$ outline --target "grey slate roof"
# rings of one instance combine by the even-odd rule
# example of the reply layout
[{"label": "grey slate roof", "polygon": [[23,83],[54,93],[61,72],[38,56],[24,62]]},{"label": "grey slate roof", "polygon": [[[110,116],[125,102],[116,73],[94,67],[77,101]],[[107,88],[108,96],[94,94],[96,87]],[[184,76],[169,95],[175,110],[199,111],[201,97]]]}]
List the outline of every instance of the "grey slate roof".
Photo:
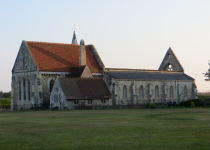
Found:
[{"label": "grey slate roof", "polygon": [[72,99],[81,99],[85,100],[90,99],[107,99],[111,98],[111,94],[108,88],[103,80],[99,78],[71,78],[61,77],[59,78],[60,84],[67,99],[71,100]]},{"label": "grey slate roof", "polygon": [[193,78],[183,73],[173,72],[154,71],[106,71],[105,73],[109,75],[113,78],[118,79],[130,79],[151,80],[194,80]]}]

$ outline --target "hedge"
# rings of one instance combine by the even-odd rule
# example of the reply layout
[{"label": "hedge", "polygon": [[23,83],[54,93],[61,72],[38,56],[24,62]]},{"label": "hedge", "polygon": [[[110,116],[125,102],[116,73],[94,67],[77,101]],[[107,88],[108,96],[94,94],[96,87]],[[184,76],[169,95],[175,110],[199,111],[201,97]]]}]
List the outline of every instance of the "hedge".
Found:
[{"label": "hedge", "polygon": [[191,102],[194,102],[195,106],[204,106],[204,104],[202,100],[196,99],[191,99],[187,101],[184,101],[180,102],[180,106],[191,107]]}]

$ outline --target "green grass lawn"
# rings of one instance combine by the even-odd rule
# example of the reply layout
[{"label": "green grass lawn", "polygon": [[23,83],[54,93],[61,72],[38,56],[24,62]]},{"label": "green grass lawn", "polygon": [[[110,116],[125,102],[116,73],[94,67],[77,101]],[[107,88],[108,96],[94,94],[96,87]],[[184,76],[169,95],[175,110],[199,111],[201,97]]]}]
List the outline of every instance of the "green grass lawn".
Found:
[{"label": "green grass lawn", "polygon": [[116,149],[137,149],[154,150],[158,149],[165,150],[170,150],[174,149],[179,150],[193,149],[198,150],[210,150],[210,108],[168,108],[166,109],[141,109],[107,110],[82,110],[60,111],[29,111],[7,112],[0,112],[0,150],[21,150],[30,149],[45,150],[52,149],[61,150],[82,149],[93,149],[98,150],[109,149],[107,150]]}]

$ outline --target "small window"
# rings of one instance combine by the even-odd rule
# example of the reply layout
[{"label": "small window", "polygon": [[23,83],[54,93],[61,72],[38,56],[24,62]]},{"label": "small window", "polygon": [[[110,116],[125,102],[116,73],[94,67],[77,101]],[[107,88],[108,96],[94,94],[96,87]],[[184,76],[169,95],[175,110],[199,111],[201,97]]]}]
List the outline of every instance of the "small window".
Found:
[{"label": "small window", "polygon": [[61,102],[61,95],[59,93],[59,102]]},{"label": "small window", "polygon": [[141,86],[140,89],[139,93],[139,97],[141,98],[145,97],[143,95],[143,86]]},{"label": "small window", "polygon": [[25,81],[25,77],[23,80],[23,97],[25,101],[26,99],[26,90],[25,85],[26,85]]},{"label": "small window", "polygon": [[168,64],[168,71],[173,71],[173,68],[171,64]]},{"label": "small window", "polygon": [[170,58],[170,54],[167,54],[167,58]]},{"label": "small window", "polygon": [[28,99],[29,101],[31,96],[30,91],[30,81],[28,79]]},{"label": "small window", "polygon": [[184,90],[184,97],[187,97],[187,87],[185,85]]},{"label": "small window", "polygon": [[157,85],[155,88],[155,98],[159,98],[159,89]]},{"label": "small window", "polygon": [[51,92],[54,84],[54,80],[51,80],[50,83],[50,92]]},{"label": "small window", "polygon": [[88,104],[92,104],[92,100],[88,100]]},{"label": "small window", "polygon": [[19,100],[21,100],[21,82],[19,80]]},{"label": "small window", "polygon": [[101,103],[105,104],[106,102],[106,100],[101,100]]},{"label": "small window", "polygon": [[173,98],[173,87],[171,85],[170,90],[170,98]]},{"label": "small window", "polygon": [[54,103],[58,103],[58,95],[54,95]]},{"label": "small window", "polygon": [[79,104],[79,100],[74,100],[74,104]]},{"label": "small window", "polygon": [[125,85],[123,88],[123,98],[127,98],[127,89]]}]

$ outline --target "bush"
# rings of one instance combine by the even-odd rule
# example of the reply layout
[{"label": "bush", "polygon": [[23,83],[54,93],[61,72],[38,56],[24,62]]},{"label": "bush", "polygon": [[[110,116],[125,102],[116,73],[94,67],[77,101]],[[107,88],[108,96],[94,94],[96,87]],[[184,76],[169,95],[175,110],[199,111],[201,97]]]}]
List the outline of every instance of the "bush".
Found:
[{"label": "bush", "polygon": [[10,107],[11,102],[10,99],[6,98],[4,99],[0,99],[0,106],[1,108]]},{"label": "bush", "polygon": [[150,103],[149,106],[150,109],[152,109],[156,108],[156,104],[152,103]]},{"label": "bush", "polygon": [[180,106],[191,107],[191,102],[194,102],[194,107],[197,106],[203,106],[204,104],[202,100],[196,99],[191,99],[187,101],[184,101],[180,102]]},{"label": "bush", "polygon": [[10,98],[11,97],[11,93],[4,93],[3,96],[5,98]]},{"label": "bush", "polygon": [[191,100],[190,104],[193,109],[195,107],[195,103],[192,101]]},{"label": "bush", "polygon": [[59,110],[59,107],[57,106],[52,109],[54,110]]}]

